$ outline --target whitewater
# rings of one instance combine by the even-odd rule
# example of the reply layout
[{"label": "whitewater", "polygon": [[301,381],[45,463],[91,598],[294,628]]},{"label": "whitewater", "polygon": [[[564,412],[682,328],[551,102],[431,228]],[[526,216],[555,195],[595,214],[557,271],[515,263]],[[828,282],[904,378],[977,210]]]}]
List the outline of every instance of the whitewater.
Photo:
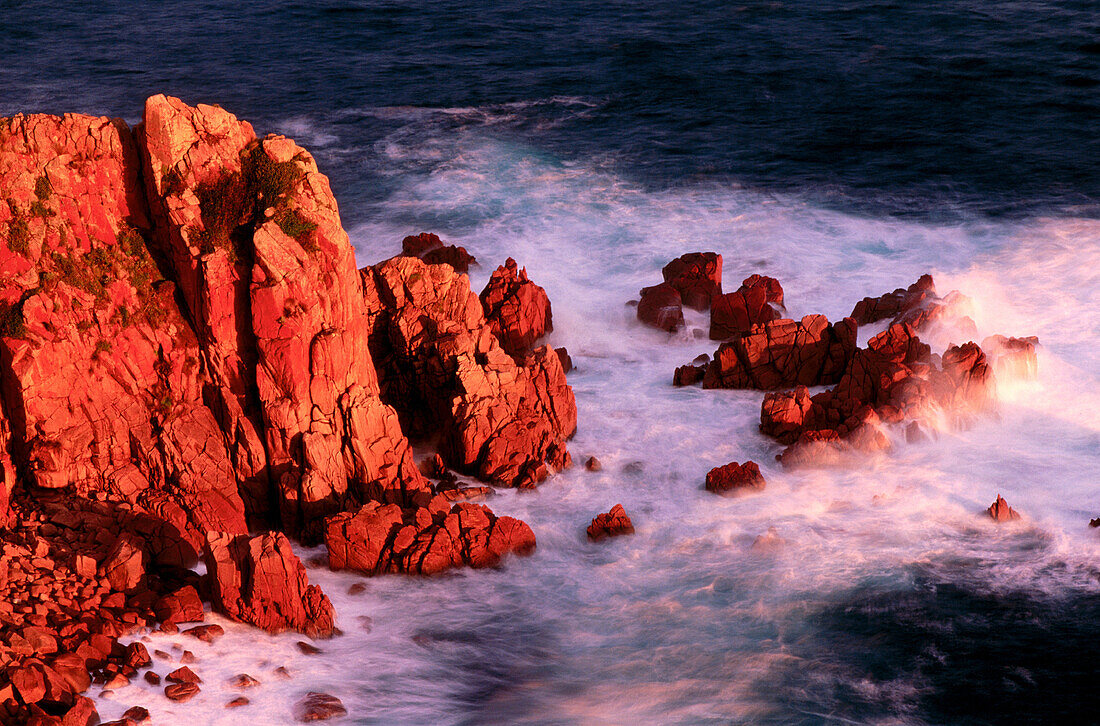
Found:
[{"label": "whitewater", "polygon": [[[539,539],[536,553],[487,571],[465,570],[430,579],[328,572],[322,550],[298,549],[313,581],[332,598],[341,634],[303,655],[294,634],[274,636],[210,615],[227,633],[211,645],[166,633],[135,636],[174,659],[153,664],[163,674],[186,647],[196,655],[203,691],[185,704],[170,703],[144,680],[95,698],[104,721],[142,704],[158,723],[290,723],[291,706],[309,690],[339,696],[355,724],[958,723],[1002,707],[1010,720],[1071,707],[1076,690],[1094,683],[1095,624],[1100,613],[1100,535],[1087,522],[1100,514],[1100,222],[1068,215],[998,220],[945,208],[942,221],[869,216],[823,207],[812,195],[782,194],[705,179],[654,190],[637,183],[601,159],[565,159],[493,131],[502,114],[523,114],[524,108],[433,110],[401,107],[361,111],[407,122],[368,149],[347,148],[321,124],[296,116],[283,126],[320,159],[368,156],[390,191],[349,230],[361,266],[395,255],[403,236],[427,230],[468,249],[482,263],[469,274],[475,292],[510,255],[550,294],[555,328],[547,342],[570,350],[580,426],[569,448],[577,464],[594,454],[604,465],[598,473],[577,465],[553,476],[534,492],[500,490],[486,502],[497,512],[527,520]],[[910,445],[894,433],[892,449],[843,467],[784,470],[774,460],[781,447],[758,432],[761,392],[674,388],[673,369],[718,346],[705,338],[706,315],[689,316],[686,330],[673,336],[641,326],[628,305],[670,259],[694,250],[722,253],[727,291],[755,272],[782,282],[790,318],[818,312],[838,321],[861,298],[905,286],[930,271],[941,294],[957,289],[971,298],[979,335],[1039,336],[1038,378],[998,381],[996,410],[963,431],[945,427],[930,441]],[[750,459],[759,463],[768,487],[758,495],[725,500],[701,489],[705,473],[717,465]],[[622,502],[637,534],[594,545],[583,535],[590,518]],[[240,672],[261,680],[243,712],[223,708],[237,693],[225,681]],[[1001,527],[982,514],[999,493],[1024,517]],[[548,106],[583,115],[583,98],[543,101],[540,119]],[[945,334],[932,347],[965,342]],[[1064,691],[1035,692],[1058,680]],[[752,546],[771,530],[770,547]]]}]

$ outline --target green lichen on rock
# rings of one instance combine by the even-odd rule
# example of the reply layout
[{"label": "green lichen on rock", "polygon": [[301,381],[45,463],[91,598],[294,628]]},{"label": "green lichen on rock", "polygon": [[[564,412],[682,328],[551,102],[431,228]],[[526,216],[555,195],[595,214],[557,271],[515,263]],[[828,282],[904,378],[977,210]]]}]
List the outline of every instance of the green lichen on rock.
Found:
[{"label": "green lichen on rock", "polygon": [[284,234],[298,241],[306,249],[308,244],[316,250],[316,244],[311,238],[312,233],[317,229],[318,225],[307,218],[296,209],[286,208],[275,215],[275,221]]}]

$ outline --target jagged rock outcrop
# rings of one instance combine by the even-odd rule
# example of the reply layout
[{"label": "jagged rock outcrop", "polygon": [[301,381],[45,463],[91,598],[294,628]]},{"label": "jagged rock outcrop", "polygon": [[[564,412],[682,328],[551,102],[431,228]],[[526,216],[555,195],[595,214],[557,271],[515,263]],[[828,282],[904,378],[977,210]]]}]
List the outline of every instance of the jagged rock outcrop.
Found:
[{"label": "jagged rock outcrop", "polygon": [[809,315],[798,321],[782,319],[751,327],[750,331],[719,347],[703,378],[703,388],[749,388],[761,390],[772,390],[799,385],[828,385],[838,381],[856,350],[856,325],[850,318],[831,325],[823,315]]},{"label": "jagged rock outcrop", "polygon": [[987,510],[988,516],[996,522],[1000,523],[1022,519],[1020,515],[1017,511],[1010,507],[1006,501],[998,494],[996,500]]},{"label": "jagged rock outcrop", "polygon": [[761,491],[765,489],[766,483],[756,463],[752,461],[747,461],[743,464],[734,461],[713,469],[706,474],[704,488],[708,491],[725,496],[732,496],[751,491]]},{"label": "jagged rock outcrop", "polygon": [[371,502],[357,512],[336,514],[328,520],[325,535],[330,567],[337,570],[350,569],[370,575],[386,573],[412,573],[430,575],[463,565],[475,568],[494,567],[507,553],[530,554],[536,547],[535,537],[528,524],[510,517],[498,517],[486,506],[462,502],[449,507],[443,497],[436,497],[428,507],[411,509]]},{"label": "jagged rock outcrop", "polygon": [[334,608],[317,585],[310,585],[304,566],[293,552],[286,536],[276,531],[253,536],[210,533],[203,554],[209,577],[212,603],[215,609],[233,619],[251,624],[273,633],[294,630],[313,637],[328,637],[334,633]]},{"label": "jagged rock outcrop", "polygon": [[410,235],[404,238],[402,242],[402,255],[416,257],[430,264],[447,264],[460,273],[467,273],[471,265],[476,265],[477,261],[464,247],[453,245],[444,245],[441,239],[435,234],[424,232],[414,236]]},{"label": "jagged rock outcrop", "polygon": [[509,257],[504,264],[495,270],[480,296],[485,318],[505,351],[519,362],[533,349],[536,341],[553,330],[551,305],[544,289],[528,279],[526,268],[517,269],[517,262]]},{"label": "jagged rock outcrop", "polygon": [[449,466],[496,483],[512,486],[531,486],[546,477],[549,466],[559,470],[570,463],[565,443],[576,430],[576,403],[557,355],[548,345],[535,350],[519,364],[503,350],[466,278],[446,266],[428,265],[415,258],[396,258],[362,270],[369,309],[375,312],[371,322],[371,351],[381,373],[384,399],[399,410],[406,431],[419,438],[438,436],[441,453]]},{"label": "jagged rock outcrop", "polygon": [[714,297],[710,307],[711,316],[709,337],[713,340],[725,340],[748,332],[755,326],[767,323],[782,317],[777,309],[783,307],[784,295],[780,284],[776,279],[755,274],[743,281],[742,285],[737,291]]},{"label": "jagged rock outcrop", "polygon": [[714,299],[722,293],[722,255],[712,252],[697,252],[686,254],[668,263],[662,270],[663,281],[679,293],[683,305],[696,310],[706,310],[710,308]]},{"label": "jagged rock outcrop", "polygon": [[900,288],[877,297],[865,297],[856,304],[850,316],[859,325],[867,325],[888,318],[894,318],[919,306],[924,302],[936,296],[934,283],[931,275],[925,274],[906,289]]}]

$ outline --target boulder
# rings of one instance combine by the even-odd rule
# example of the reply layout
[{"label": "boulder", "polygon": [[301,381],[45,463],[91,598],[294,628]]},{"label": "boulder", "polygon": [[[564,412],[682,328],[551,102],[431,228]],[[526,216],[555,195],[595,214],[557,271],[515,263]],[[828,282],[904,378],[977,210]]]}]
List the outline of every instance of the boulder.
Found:
[{"label": "boulder", "polygon": [[696,310],[706,310],[710,308],[714,297],[721,295],[722,283],[722,256],[712,252],[698,252],[686,254],[667,264],[662,270],[664,282],[674,288],[680,295],[683,305]]},{"label": "boulder", "polygon": [[423,260],[429,264],[448,264],[458,273],[466,274],[470,266],[477,264],[476,260],[464,247],[452,245],[444,245],[438,236],[434,234],[423,232],[418,235],[405,237],[402,243],[402,255],[416,257]]},{"label": "boulder", "polygon": [[684,325],[680,293],[668,283],[662,283],[655,286],[643,288],[640,292],[640,299],[637,309],[637,319],[646,324],[668,332],[673,332]]},{"label": "boulder", "polygon": [[370,575],[385,573],[436,574],[461,565],[479,568],[495,566],[506,553],[530,554],[536,547],[535,535],[526,524],[510,517],[498,517],[486,506],[463,502],[448,508],[443,498],[437,497],[430,507],[402,511],[393,505],[380,506],[376,503],[369,503],[355,513],[340,513],[328,519],[325,541],[329,554],[329,564],[332,569],[351,569]]},{"label": "boulder", "polygon": [[518,269],[515,259],[508,258],[505,264],[497,268],[479,297],[484,311],[485,318],[504,351],[518,361],[522,360],[533,348],[537,340],[553,330],[551,304],[543,288],[529,280],[525,268]]},{"label": "boulder", "polygon": [[616,504],[609,512],[598,514],[591,522],[586,531],[589,541],[599,541],[609,537],[631,534],[635,531],[631,520],[620,503]]},{"label": "boulder", "polygon": [[347,710],[339,699],[328,694],[316,692],[309,692],[305,697],[294,705],[294,718],[300,722],[310,722],[330,719],[336,717],[347,715]]},{"label": "boulder", "polygon": [[334,610],[330,601],[316,585],[310,585],[305,569],[292,550],[288,539],[281,533],[270,532],[253,536],[235,536],[214,533],[209,536],[203,554],[209,580],[212,604],[216,610],[235,620],[251,624],[273,633],[293,630],[312,637],[328,637],[334,633]]},{"label": "boulder", "polygon": [[757,464],[751,461],[747,461],[743,464],[732,462],[723,466],[714,468],[707,474],[705,482],[705,490],[725,496],[731,496],[753,491],[761,491],[765,488],[766,484]]},{"label": "boulder", "polygon": [[157,599],[154,605],[154,612],[158,620],[164,623],[178,623],[204,620],[205,614],[198,593],[193,586],[188,585],[179,588],[163,595]]},{"label": "boulder", "polygon": [[148,558],[144,548],[144,542],[128,532],[121,532],[105,559],[102,566],[108,582],[115,592],[130,592],[135,590],[145,582]]},{"label": "boulder", "polygon": [[767,323],[782,317],[777,309],[783,306],[783,293],[781,285],[773,278],[754,275],[745,280],[737,291],[717,296],[712,300],[709,338],[713,340],[726,340],[748,332],[755,326]]}]

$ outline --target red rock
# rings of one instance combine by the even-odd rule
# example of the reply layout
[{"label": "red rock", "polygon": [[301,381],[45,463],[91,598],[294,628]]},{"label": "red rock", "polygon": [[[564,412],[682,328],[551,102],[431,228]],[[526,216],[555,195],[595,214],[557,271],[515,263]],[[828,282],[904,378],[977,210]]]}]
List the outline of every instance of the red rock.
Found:
[{"label": "red rock", "polygon": [[594,456],[587,457],[585,464],[585,469],[591,472],[597,472],[602,469],[602,465],[600,461]]},{"label": "red rock", "polygon": [[606,538],[629,534],[633,534],[635,530],[631,520],[620,503],[616,504],[609,512],[598,514],[592,521],[586,530],[589,541],[599,541]]},{"label": "red rock", "polygon": [[486,320],[505,351],[519,362],[532,350],[537,340],[553,330],[551,304],[543,288],[530,281],[524,268],[517,270],[517,264],[514,259],[508,258],[505,264],[493,273],[486,287],[479,296],[484,310]]},{"label": "red rock", "polygon": [[194,627],[183,631],[183,634],[207,643],[211,643],[224,634],[224,630],[221,626],[214,624],[208,624]]},{"label": "red rock", "polygon": [[715,297],[711,305],[711,319],[709,337],[713,340],[725,340],[748,332],[756,325],[761,325],[780,318],[780,314],[773,305],[782,307],[783,291],[778,281],[773,278],[754,275],[745,280],[741,287],[735,292]]},{"label": "red rock", "polygon": [[988,508],[987,513],[994,521],[999,523],[1008,521],[1019,520],[1021,517],[1018,512],[1011,508],[1003,498],[998,494],[996,501]]},{"label": "red rock", "polygon": [[229,680],[228,685],[229,687],[242,690],[252,688],[260,685],[260,682],[256,679],[247,674],[240,674]]},{"label": "red rock", "polygon": [[296,646],[304,655],[317,655],[322,653],[321,649],[309,643],[302,641],[297,641]]},{"label": "red rock", "polygon": [[535,536],[524,522],[508,517],[496,517],[488,507],[464,502],[433,511],[429,508],[402,511],[394,505],[380,506],[376,503],[368,503],[359,512],[335,515],[328,520],[325,539],[332,569],[352,569],[369,575],[391,572],[435,574],[451,568],[466,565],[476,568],[495,566],[506,553],[528,554],[535,549]]},{"label": "red rock", "polygon": [[133,642],[125,647],[124,664],[135,670],[149,666],[153,663],[145,645],[140,642]]},{"label": "red rock", "polygon": [[130,592],[142,585],[146,577],[146,566],[148,559],[144,549],[144,542],[127,532],[122,532],[103,562],[103,567],[108,581],[112,589],[119,592]]},{"label": "red rock", "polygon": [[772,553],[781,550],[786,544],[785,540],[779,536],[777,529],[774,527],[769,527],[766,533],[757,536],[750,547],[753,551],[765,553]]},{"label": "red rock", "polygon": [[176,623],[198,621],[204,620],[205,616],[202,604],[197,592],[193,586],[188,585],[179,588],[158,598],[154,605],[154,612],[158,620],[167,623]]},{"label": "red rock", "polygon": [[716,296],[721,295],[722,283],[722,256],[713,252],[687,253],[667,264],[662,270],[664,282],[672,286],[680,294],[683,305],[696,310],[706,310],[711,307],[712,301]]},{"label": "red rock", "polygon": [[790,469],[808,466],[825,466],[838,464],[850,453],[851,447],[843,441],[836,431],[829,429],[804,431],[798,440],[777,456],[777,460],[786,468]]},{"label": "red rock", "polygon": [[147,671],[144,675],[144,680],[150,684],[156,686],[160,684],[161,680],[160,676],[156,673],[152,671]]},{"label": "red rock", "polygon": [[918,306],[925,301],[935,297],[935,288],[931,275],[924,274],[917,281],[906,289],[900,288],[894,291],[875,298],[867,297],[857,303],[850,317],[854,319],[858,325],[867,325],[883,319],[896,317]]},{"label": "red rock", "polygon": [[257,626],[269,632],[295,630],[311,637],[328,637],[334,632],[334,611],[331,603],[318,586],[310,585],[305,569],[293,551],[287,538],[282,533],[266,533],[253,536],[210,535],[203,553],[210,582],[211,602],[215,609],[231,618]]},{"label": "red rock", "polygon": [[712,469],[706,476],[705,486],[706,490],[725,496],[729,496],[742,493],[749,490],[762,491],[765,487],[766,483],[760,472],[758,465],[754,462],[748,461],[743,464],[732,462],[726,465]]},{"label": "red rock", "polygon": [[[570,462],[564,442],[576,431],[576,404],[557,355],[546,345],[536,350],[519,364],[501,348],[465,278],[442,266],[429,266],[410,258],[398,258],[363,270],[368,307],[378,312],[372,323],[372,354],[380,367],[384,400],[398,408],[405,430],[417,437],[441,436],[440,451],[449,466],[496,484],[528,487]],[[424,507],[428,497],[411,502]]]},{"label": "red rock", "polygon": [[640,299],[637,310],[637,319],[646,324],[672,333],[684,325],[680,293],[673,287],[666,282],[656,286],[643,288],[640,292]]},{"label": "red rock", "polygon": [[676,368],[673,379],[674,386],[691,386],[703,380],[707,369],[707,365],[698,366],[690,364]]},{"label": "red rock", "polygon": [[123,719],[127,719],[136,724],[140,724],[148,722],[150,719],[150,713],[145,707],[135,706],[126,710],[123,715]]},{"label": "red rock", "polygon": [[185,702],[200,692],[200,688],[197,684],[189,682],[184,682],[170,685],[165,687],[164,692],[165,696],[170,700],[177,702]]},{"label": "red rock", "polygon": [[[194,632],[186,631],[184,632],[205,642],[211,643],[225,632],[218,626],[200,626],[204,628],[216,628],[216,630],[207,630],[191,629],[198,632]],[[188,650],[184,650],[179,659],[180,663],[187,664],[193,663],[197,660],[192,651]]]},{"label": "red rock", "polygon": [[294,706],[294,718],[300,722],[308,722],[331,719],[335,717],[347,715],[347,711],[338,698],[325,693],[310,692]]},{"label": "red rock", "polygon": [[463,247],[452,245],[444,246],[439,237],[433,234],[425,232],[415,236],[407,236],[402,243],[402,255],[420,258],[429,264],[449,264],[457,273],[467,274],[470,265],[477,265],[476,259]]},{"label": "red rock", "polygon": [[838,381],[856,350],[855,338],[856,326],[850,318],[832,325],[822,315],[810,315],[798,322],[784,319],[753,327],[749,333],[721,345],[707,368],[703,382],[703,388],[752,388],[760,390],[772,390],[799,385],[827,385]]},{"label": "red rock", "polygon": [[202,679],[187,666],[183,666],[173,671],[166,676],[164,680],[176,683],[202,683]]},{"label": "red rock", "polygon": [[553,350],[558,357],[564,374],[569,374],[573,369],[573,364],[570,355],[565,347],[560,347]]},{"label": "red rock", "polygon": [[792,391],[772,392],[765,394],[762,404],[760,429],[762,433],[786,444],[792,444],[800,435],[810,414],[813,404],[806,386],[799,386]]},{"label": "red rock", "polygon": [[175,304],[173,283],[163,279],[150,246],[152,230],[141,179],[141,166],[134,138],[123,121],[69,114],[64,117],[39,115],[18,117],[0,125],[0,185],[13,206],[3,205],[1,226],[17,218],[26,228],[19,245],[0,247],[0,293],[13,334],[0,338],[0,356],[5,362],[5,399],[21,401],[15,438],[23,442],[19,454],[28,479],[42,488],[68,488],[75,497],[107,496],[141,504],[147,513],[169,523],[197,546],[209,525],[225,531],[245,531],[243,507],[217,420],[202,398],[201,348],[188,322]]},{"label": "red rock", "polygon": [[249,699],[243,696],[238,696],[231,700],[226,703],[225,706],[227,708],[236,708],[244,706],[249,705],[250,701]]}]

